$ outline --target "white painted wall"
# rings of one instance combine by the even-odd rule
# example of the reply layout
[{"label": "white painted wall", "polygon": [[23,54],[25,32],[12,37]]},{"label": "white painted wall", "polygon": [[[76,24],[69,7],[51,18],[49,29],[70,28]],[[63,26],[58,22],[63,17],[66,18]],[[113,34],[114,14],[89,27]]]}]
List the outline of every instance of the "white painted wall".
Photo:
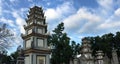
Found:
[{"label": "white painted wall", "polygon": [[29,29],[28,32],[28,34],[32,33],[32,29]]},{"label": "white painted wall", "polygon": [[43,34],[43,29],[40,28],[36,29],[38,30],[38,33]]},{"label": "white painted wall", "polygon": [[38,38],[37,41],[38,41],[37,44],[38,42],[38,47],[44,47],[44,45],[43,41],[44,43],[43,39]]},{"label": "white painted wall", "polygon": [[26,58],[25,56],[25,64],[30,64],[30,59],[28,55]]},{"label": "white painted wall", "polygon": [[29,39],[27,40],[26,41],[26,48],[32,47],[31,46],[31,40]]}]

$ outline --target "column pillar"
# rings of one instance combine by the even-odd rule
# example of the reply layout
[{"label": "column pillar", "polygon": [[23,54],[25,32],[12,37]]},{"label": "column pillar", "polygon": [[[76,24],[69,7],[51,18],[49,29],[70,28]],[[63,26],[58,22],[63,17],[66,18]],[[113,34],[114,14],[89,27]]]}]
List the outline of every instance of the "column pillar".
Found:
[{"label": "column pillar", "polygon": [[37,58],[36,60],[36,54],[33,54],[33,60],[34,58],[33,63],[34,64],[38,63],[36,62]]},{"label": "column pillar", "polygon": [[50,59],[49,55],[46,55],[46,64],[50,64]]}]

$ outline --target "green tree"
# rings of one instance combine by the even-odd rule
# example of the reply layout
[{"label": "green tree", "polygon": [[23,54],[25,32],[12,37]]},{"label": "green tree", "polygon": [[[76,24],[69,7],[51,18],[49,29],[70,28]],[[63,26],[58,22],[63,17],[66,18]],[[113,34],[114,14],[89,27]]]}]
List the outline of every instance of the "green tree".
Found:
[{"label": "green tree", "polygon": [[116,34],[114,38],[115,38],[115,44],[114,45],[117,50],[117,52],[120,60],[120,32],[116,32]]},{"label": "green tree", "polygon": [[[11,48],[11,44],[13,44],[14,36],[15,35],[11,32],[10,28],[9,30],[6,24],[1,24],[0,29],[0,62],[6,62],[7,61],[8,63],[7,59],[8,61],[7,50],[9,50]],[[5,60],[5,59],[6,59],[7,60]]]},{"label": "green tree", "polygon": [[70,45],[70,39],[67,35],[66,33],[63,33],[64,29],[64,23],[61,23],[57,26],[58,27],[53,30],[53,34],[51,34],[48,38],[48,45],[51,45],[52,47],[52,54],[51,63],[54,64],[63,64],[61,63],[69,64],[69,62],[71,58],[73,53],[72,54],[72,49]]},{"label": "green tree", "polygon": [[6,55],[3,55],[3,57],[1,63],[4,64],[5,63],[6,64],[10,64],[10,59],[11,61],[10,56]]},{"label": "green tree", "polygon": [[105,34],[100,37],[101,36],[91,37],[86,37],[90,39],[92,46],[93,54],[95,57],[96,51],[101,50],[110,58],[112,58],[112,54],[111,56],[112,50],[115,46],[116,45],[115,42],[114,34],[110,33],[106,34]]},{"label": "green tree", "polygon": [[0,52],[0,64],[6,61],[7,57],[7,51],[5,50],[1,51]]},{"label": "green tree", "polygon": [[72,55],[71,60],[73,60],[75,58],[77,54],[80,54],[80,44],[78,43],[77,45],[75,41],[72,41],[71,44],[72,51]]},{"label": "green tree", "polygon": [[111,55],[112,52],[113,47],[114,48],[115,41],[114,43],[114,34],[110,33],[106,34],[105,34],[100,38],[102,38],[103,46],[102,51],[103,49],[104,53],[106,53],[109,58],[112,58],[112,53]]},{"label": "green tree", "polygon": [[18,50],[14,52],[10,55],[12,61],[13,60],[16,64],[17,59],[18,55],[19,57]]}]

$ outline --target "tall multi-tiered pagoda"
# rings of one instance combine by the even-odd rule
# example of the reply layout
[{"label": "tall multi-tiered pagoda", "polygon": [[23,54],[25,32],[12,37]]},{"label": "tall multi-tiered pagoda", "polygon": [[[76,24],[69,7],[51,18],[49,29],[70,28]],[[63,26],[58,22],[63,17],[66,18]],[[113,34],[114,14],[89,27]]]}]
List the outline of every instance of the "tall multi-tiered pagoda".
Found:
[{"label": "tall multi-tiered pagoda", "polygon": [[23,35],[22,36],[22,37],[24,41],[23,47],[24,47],[25,63],[26,64],[48,64],[50,63],[49,58],[50,50],[47,45],[47,36],[49,36],[45,33],[47,33],[47,25],[45,19],[44,13],[42,7],[35,6],[31,8],[30,7],[29,14],[27,16],[28,18],[26,20],[27,26],[24,26],[25,32],[27,32]]}]

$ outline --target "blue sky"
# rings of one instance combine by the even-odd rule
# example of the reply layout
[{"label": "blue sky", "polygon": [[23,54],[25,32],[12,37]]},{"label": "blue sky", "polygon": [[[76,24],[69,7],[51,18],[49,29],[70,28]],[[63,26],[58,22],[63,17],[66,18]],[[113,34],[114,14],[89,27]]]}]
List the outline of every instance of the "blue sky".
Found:
[{"label": "blue sky", "polygon": [[33,7],[35,5],[44,7],[43,8],[45,13],[46,19],[47,24],[48,22],[48,31],[51,32],[60,22],[64,22],[65,26],[65,30],[70,38],[78,43],[80,43],[82,38],[86,36],[93,36],[102,35],[106,33],[110,33],[110,32],[114,33],[118,31],[120,31],[120,0],[53,0],[55,1],[51,0],[0,0],[0,23],[4,23],[8,24],[11,29],[15,35],[16,38],[14,42],[12,42],[16,44],[12,45],[14,47],[8,52],[12,52],[15,51],[17,46],[22,44],[22,40],[20,36],[22,32],[24,34],[25,32],[23,26],[24,25],[26,24],[25,20],[26,16],[28,13],[29,8]]}]

